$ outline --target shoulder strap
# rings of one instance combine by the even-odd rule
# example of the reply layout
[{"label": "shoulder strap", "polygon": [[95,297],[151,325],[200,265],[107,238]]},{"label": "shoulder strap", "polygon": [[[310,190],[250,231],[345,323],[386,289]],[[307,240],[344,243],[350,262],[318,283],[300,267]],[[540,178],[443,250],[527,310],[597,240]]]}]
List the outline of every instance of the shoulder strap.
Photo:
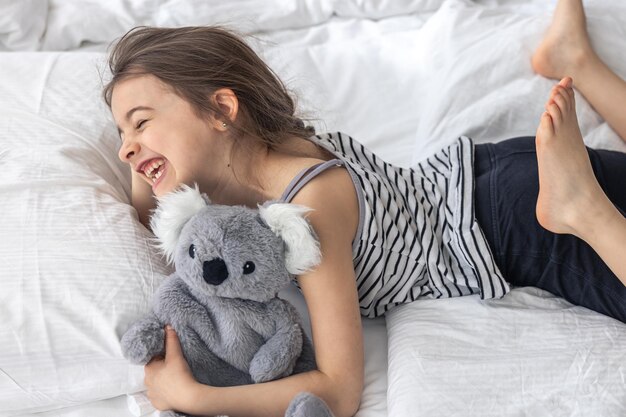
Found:
[{"label": "shoulder strap", "polygon": [[301,188],[305,186],[311,180],[322,172],[329,168],[337,166],[343,166],[344,162],[339,159],[333,159],[312,166],[303,170],[292,180],[283,193],[280,200],[288,204]]}]

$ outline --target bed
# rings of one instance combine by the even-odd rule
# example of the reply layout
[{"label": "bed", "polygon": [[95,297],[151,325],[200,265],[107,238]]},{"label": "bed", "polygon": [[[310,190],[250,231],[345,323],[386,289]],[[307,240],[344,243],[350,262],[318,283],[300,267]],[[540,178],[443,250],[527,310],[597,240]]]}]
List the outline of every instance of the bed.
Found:
[{"label": "bed", "polygon": [[[152,294],[171,269],[148,243],[149,234],[129,204],[130,173],[117,157],[119,140],[109,112],[100,98],[100,89],[107,76],[105,61],[108,44],[133,26],[145,24],[167,26],[224,24],[250,35],[249,41],[299,98],[298,106],[319,132],[338,131],[349,133],[389,162],[408,167],[464,134],[481,144],[534,133],[552,82],[533,73],[529,59],[548,25],[555,2],[542,0],[319,0],[242,0],[230,2],[190,0],[85,1],[71,0],[27,0],[0,4],[0,317],[0,415],[28,417],[101,417],[158,416],[149,406],[140,407],[144,368],[128,364],[121,355],[119,339],[130,323],[148,311]],[[483,301],[474,296],[442,300],[423,300],[392,309],[384,318],[363,319],[365,346],[365,387],[358,417],[459,416],[626,416],[626,325],[534,288],[515,288],[503,299]],[[626,4],[618,0],[585,1],[591,39],[600,56],[621,76],[626,79]],[[576,97],[581,130],[589,146],[626,152],[625,144],[580,95]],[[294,287],[282,293],[307,317],[303,299]]]}]

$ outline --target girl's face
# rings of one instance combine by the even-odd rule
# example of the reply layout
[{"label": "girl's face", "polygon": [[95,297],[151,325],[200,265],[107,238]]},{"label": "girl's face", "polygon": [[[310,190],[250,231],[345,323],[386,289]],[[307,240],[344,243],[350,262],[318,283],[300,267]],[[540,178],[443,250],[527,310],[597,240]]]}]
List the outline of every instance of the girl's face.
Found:
[{"label": "girl's face", "polygon": [[122,142],[119,152],[119,158],[130,165],[152,188],[155,195],[160,197],[183,183],[190,185],[194,182],[202,183],[207,181],[206,176],[212,171],[211,175],[216,175],[215,170],[209,168],[225,166],[224,159],[226,151],[217,139],[219,136],[218,123],[198,117],[188,102],[177,95],[165,84],[152,75],[140,75],[124,79],[116,84],[113,90],[111,101],[111,109],[119,131]]}]

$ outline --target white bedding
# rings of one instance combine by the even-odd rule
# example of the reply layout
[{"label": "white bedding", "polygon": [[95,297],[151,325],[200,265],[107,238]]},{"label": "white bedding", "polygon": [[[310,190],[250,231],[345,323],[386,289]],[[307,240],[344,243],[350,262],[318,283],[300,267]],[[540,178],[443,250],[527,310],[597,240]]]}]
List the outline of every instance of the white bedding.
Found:
[{"label": "white bedding", "polygon": [[426,300],[399,307],[388,313],[387,324],[389,337],[388,412],[390,416],[468,417],[525,416],[626,416],[626,388],[624,384],[626,356],[626,326],[622,323],[584,308],[575,306],[542,290],[527,287],[515,289],[505,298],[486,303],[474,296],[442,300]]},{"label": "white bedding", "polygon": [[[109,116],[97,95],[106,44],[137,23],[214,23],[226,20],[257,37],[249,40],[300,97],[299,106],[314,118],[318,132],[340,130],[349,133],[389,161],[406,167],[465,133],[479,143],[533,134],[552,82],[532,73],[529,58],[549,23],[554,1],[457,0],[439,1],[293,1],[246,1],[248,15],[232,15],[232,2],[208,2],[215,8],[194,8],[198,1],[137,1],[131,9],[121,1],[89,1],[90,7],[76,8],[77,1],[48,0],[45,12],[40,2],[0,3],[0,49],[23,51],[0,54],[0,194],[0,211],[12,214],[0,222],[0,257],[0,317],[5,325],[0,331],[0,415],[29,417],[130,416],[125,394],[141,390],[141,368],[129,366],[120,355],[118,340],[129,322],[148,308],[146,301],[166,269],[145,244],[146,235],[128,205],[129,177],[114,153],[117,139]],[[501,300],[481,302],[475,297],[421,301],[392,310],[386,319],[365,320],[366,385],[358,417],[407,416],[625,416],[626,408],[626,325],[534,289],[517,289]],[[618,0],[585,1],[593,45],[616,72],[626,79],[626,5]],[[579,122],[588,145],[626,152],[626,145],[578,94]],[[136,304],[111,297],[122,283],[134,277]],[[63,359],[77,353],[69,341],[77,341],[86,359],[83,370]],[[106,26],[76,25],[98,10]],[[106,297],[92,309],[85,322],[85,309],[93,297]],[[64,53],[27,53],[23,50],[75,49]],[[292,291],[288,295],[306,316],[302,299]],[[125,249],[114,241],[128,244],[135,256],[118,256]],[[79,259],[60,257],[53,250],[68,250]],[[117,258],[119,270],[101,270]],[[66,201],[53,195],[67,190]],[[105,279],[113,288],[97,286]],[[105,228],[116,226],[117,236]]]}]

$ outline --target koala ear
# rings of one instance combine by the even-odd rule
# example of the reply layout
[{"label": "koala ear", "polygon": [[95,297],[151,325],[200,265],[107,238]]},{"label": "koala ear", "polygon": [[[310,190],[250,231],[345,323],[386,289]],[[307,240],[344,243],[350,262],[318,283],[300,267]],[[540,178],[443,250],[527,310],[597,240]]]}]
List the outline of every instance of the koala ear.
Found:
[{"label": "koala ear", "polygon": [[283,239],[287,247],[286,260],[286,267],[289,272],[296,275],[307,271],[319,264],[321,257],[318,241],[309,223],[303,216],[312,209],[299,205],[284,203],[268,203],[258,206],[260,216],[267,224],[274,233]]},{"label": "koala ear", "polygon": [[201,194],[197,184],[192,188],[184,184],[177,189],[165,195],[158,198],[158,205],[150,219],[150,226],[156,237],[156,245],[166,256],[168,263],[172,263],[177,244],[183,227],[191,218],[210,203],[207,195]]}]

